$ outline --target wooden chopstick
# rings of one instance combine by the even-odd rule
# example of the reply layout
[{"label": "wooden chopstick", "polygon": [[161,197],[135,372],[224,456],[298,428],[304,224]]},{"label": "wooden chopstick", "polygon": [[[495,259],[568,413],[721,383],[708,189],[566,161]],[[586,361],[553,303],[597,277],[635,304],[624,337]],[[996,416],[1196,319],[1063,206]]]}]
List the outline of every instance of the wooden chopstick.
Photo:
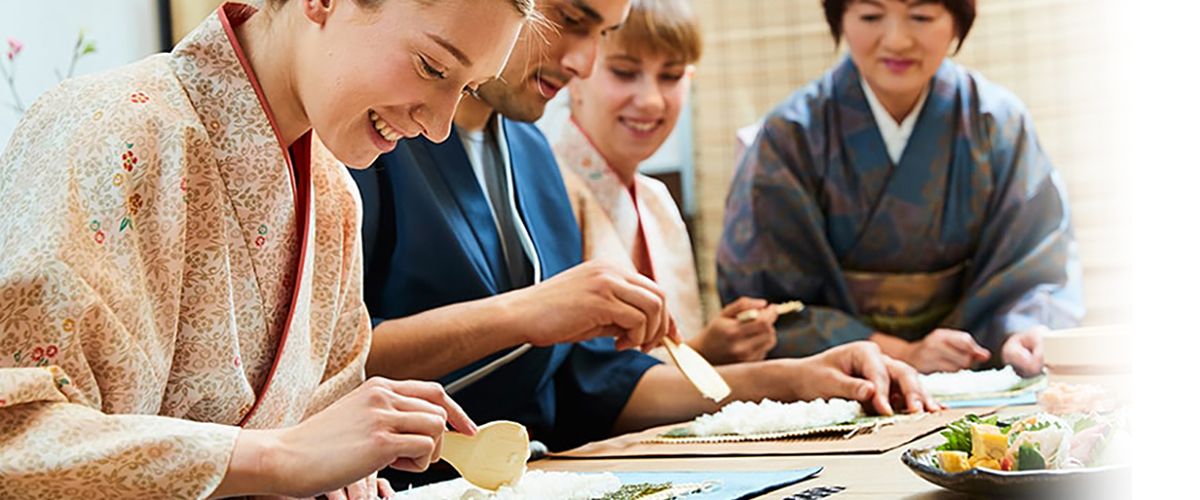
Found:
[{"label": "wooden chopstick", "polygon": [[[767,306],[773,308],[776,314],[780,315],[803,310],[804,306],[802,302],[798,300],[790,301]],[[752,321],[758,318],[760,313],[761,309],[752,309],[740,312],[737,316],[738,322],[745,322]]]}]

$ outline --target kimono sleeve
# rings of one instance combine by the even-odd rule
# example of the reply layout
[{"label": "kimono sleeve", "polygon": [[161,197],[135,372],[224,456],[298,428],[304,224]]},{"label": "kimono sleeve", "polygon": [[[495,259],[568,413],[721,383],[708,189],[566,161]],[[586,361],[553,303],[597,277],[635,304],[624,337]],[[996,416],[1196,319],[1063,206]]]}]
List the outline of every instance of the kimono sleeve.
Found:
[{"label": "kimono sleeve", "polygon": [[799,106],[786,104],[765,120],[762,129],[736,170],[727,200],[723,233],[717,252],[717,286],[722,302],[727,304],[743,296],[765,299],[774,303],[800,299],[807,306],[803,313],[781,317],[776,325],[779,341],[770,357],[810,355],[841,344],[868,338],[874,331],[850,314],[832,306],[847,294],[839,277],[840,266],[825,234],[825,218],[818,203],[812,181],[815,164],[806,144],[800,122],[795,115]]},{"label": "kimono sleeve", "polygon": [[564,450],[609,437],[616,421],[645,372],[662,361],[637,351],[617,351],[613,338],[607,337],[575,343],[563,364],[555,374],[555,413],[553,434],[544,441],[554,451]]},{"label": "kimono sleeve", "polygon": [[[182,261],[183,202],[178,192],[183,168],[169,167],[159,148],[174,147],[175,164],[185,146],[155,143],[157,134],[129,124],[146,122],[115,112],[95,114],[113,120],[88,128],[92,114],[71,111],[84,97],[53,92],[29,110],[0,159],[0,277],[0,478],[0,498],[206,498],[223,479],[239,428],[156,416],[172,360]],[[137,134],[137,138],[113,142],[106,132]]]},{"label": "kimono sleeve", "polygon": [[997,354],[1008,336],[1040,325],[1055,329],[1077,326],[1085,311],[1081,282],[1082,268],[1063,182],[1039,143],[1029,114],[1018,103],[989,120],[989,157],[995,169],[1004,173],[1001,186],[990,201],[979,245],[973,257],[968,287],[961,302],[947,319],[947,323],[971,332],[984,347]]}]

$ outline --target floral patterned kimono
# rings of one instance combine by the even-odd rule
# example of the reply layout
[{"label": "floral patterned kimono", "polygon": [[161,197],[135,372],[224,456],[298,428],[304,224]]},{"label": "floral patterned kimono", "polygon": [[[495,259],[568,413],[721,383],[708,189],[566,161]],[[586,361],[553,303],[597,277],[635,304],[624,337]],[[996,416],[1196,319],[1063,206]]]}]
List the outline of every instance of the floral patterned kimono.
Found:
[{"label": "floral patterned kimono", "polygon": [[781,339],[772,356],[806,355],[881,332],[916,341],[940,326],[968,331],[999,360],[999,350],[1007,336],[1041,324],[1055,329],[1076,325],[1083,314],[1079,260],[1063,183],[1039,144],[1027,110],[1014,95],[953,62],[945,60],[931,81],[929,93],[898,164],[892,163],[853,62],[847,57],[836,68],[791,96],[766,118],[762,129],[735,173],[726,209],[724,230],[717,256],[719,293],[726,303],[742,295],[762,297],[774,302],[799,299],[809,306],[800,314],[781,317],[776,327]]},{"label": "floral patterned kimono", "polygon": [[601,259],[613,262],[632,271],[637,271],[634,254],[637,237],[640,233],[645,244],[645,261],[651,263],[649,277],[658,284],[666,296],[668,307],[685,339],[698,335],[704,327],[696,268],[688,232],[676,205],[666,187],[661,182],[637,173],[633,187],[625,186],[574,120],[568,120],[553,148],[583,237],[583,260]]},{"label": "floral patterned kimono", "polygon": [[288,148],[280,142],[274,121],[230,27],[254,14],[250,7],[227,3],[173,50],[104,74],[69,80],[46,94],[28,111],[0,160],[0,410],[0,498],[207,498],[225,474],[239,428],[274,428],[296,424],[362,383],[371,327],[360,292],[359,202],[345,169],[308,134]]}]

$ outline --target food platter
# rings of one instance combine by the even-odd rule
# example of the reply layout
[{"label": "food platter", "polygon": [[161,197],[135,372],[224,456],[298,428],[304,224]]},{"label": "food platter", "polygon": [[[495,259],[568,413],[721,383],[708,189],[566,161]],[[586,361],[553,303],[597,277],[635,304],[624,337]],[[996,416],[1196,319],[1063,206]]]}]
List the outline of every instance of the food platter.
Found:
[{"label": "food platter", "polygon": [[1097,492],[1108,491],[1118,488],[1131,488],[1132,466],[1127,464],[1075,469],[1028,471],[1001,471],[979,468],[971,469],[965,472],[949,473],[942,470],[936,465],[936,448],[928,447],[906,450],[901,457],[902,462],[919,477],[944,488],[971,494],[1003,496],[1048,496],[1060,498],[1068,496],[1088,496]]},{"label": "food platter", "polygon": [[983,418],[971,414],[949,424],[941,434],[946,440],[941,446],[908,449],[900,459],[914,474],[938,486],[966,493],[1005,496],[1072,498],[1108,498],[1112,491],[1127,490],[1132,486],[1132,437],[1127,408],[1113,412],[1103,413],[1094,412],[1058,415],[1039,412],[1002,418],[995,416]]}]

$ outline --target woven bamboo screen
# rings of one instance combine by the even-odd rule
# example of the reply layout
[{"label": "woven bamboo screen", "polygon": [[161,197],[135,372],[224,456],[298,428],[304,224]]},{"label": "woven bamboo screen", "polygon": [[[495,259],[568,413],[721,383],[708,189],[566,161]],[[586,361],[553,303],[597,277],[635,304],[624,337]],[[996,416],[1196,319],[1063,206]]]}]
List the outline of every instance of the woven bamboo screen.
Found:
[{"label": "woven bamboo screen", "polygon": [[[1131,215],[1129,153],[1122,140],[1129,105],[1124,101],[1127,63],[1114,57],[1129,39],[1115,0],[979,0],[976,23],[956,59],[1017,94],[1029,107],[1042,144],[1066,181],[1084,265],[1084,285],[1089,311],[1084,323],[1098,324],[1130,321]],[[794,90],[822,74],[841,57],[833,45],[818,0],[693,0],[705,32],[705,55],[698,68],[694,99],[696,206],[693,233],[707,312],[717,311],[714,254],[721,233],[725,199],[734,166],[735,130],[756,121]]]}]

